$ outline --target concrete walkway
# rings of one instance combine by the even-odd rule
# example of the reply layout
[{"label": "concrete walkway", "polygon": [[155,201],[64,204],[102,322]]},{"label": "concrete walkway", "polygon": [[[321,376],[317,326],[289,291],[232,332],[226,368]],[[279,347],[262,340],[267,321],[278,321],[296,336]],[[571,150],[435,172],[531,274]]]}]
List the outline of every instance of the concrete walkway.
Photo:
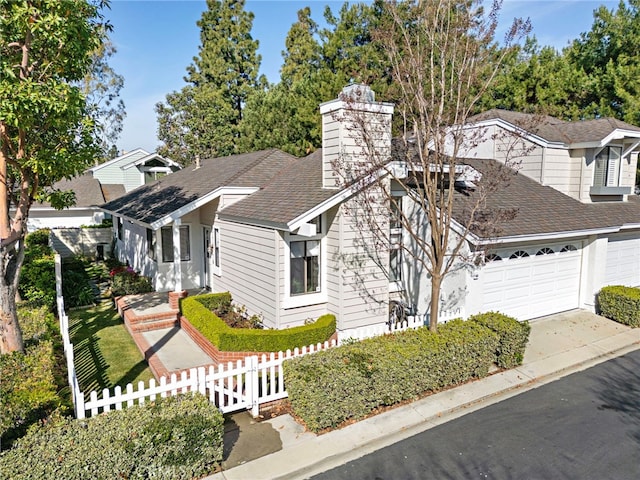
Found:
[{"label": "concrete walkway", "polygon": [[[521,367],[493,375],[425,398],[323,435],[308,433],[287,414],[261,423],[245,419],[241,421],[239,429],[230,429],[225,435],[225,449],[228,453],[222,471],[206,478],[213,480],[303,479],[325,471],[458,417],[578,371],[640,348],[640,328],[633,329],[585,311],[573,311],[533,320],[529,344]],[[264,425],[268,423],[279,436],[279,440]],[[261,442],[261,449],[255,449],[256,442]]]},{"label": "concrete walkway", "polygon": [[202,366],[212,365],[215,363],[189,336],[185,331],[178,327],[174,327],[138,333],[149,345],[159,361],[168,372],[174,372]]}]

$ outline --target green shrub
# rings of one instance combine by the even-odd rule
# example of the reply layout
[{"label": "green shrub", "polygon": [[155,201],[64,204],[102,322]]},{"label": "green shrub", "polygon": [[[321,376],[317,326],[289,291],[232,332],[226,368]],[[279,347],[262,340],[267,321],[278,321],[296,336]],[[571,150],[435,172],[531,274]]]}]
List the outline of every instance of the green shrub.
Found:
[{"label": "green shrub", "polygon": [[111,288],[113,295],[118,296],[152,292],[153,290],[150,279],[147,277],[140,275],[130,267],[116,267],[110,271],[111,279]]},{"label": "green shrub", "polygon": [[623,286],[608,286],[601,289],[598,295],[598,304],[600,312],[603,316],[624,324],[634,327],[640,327],[640,288],[636,288]]},{"label": "green shrub", "polygon": [[62,265],[62,281],[63,295],[65,302],[65,306],[70,308],[89,305],[94,303],[95,295],[91,284],[89,275],[85,269],[91,264],[83,258],[78,256],[63,258]]},{"label": "green shrub", "polygon": [[2,409],[0,409],[0,437],[4,448],[14,440],[24,434],[27,427],[45,418],[60,406],[61,402],[57,394],[57,389],[53,375],[53,346],[51,341],[43,341],[37,344],[27,347],[25,352],[16,352],[0,356],[0,398],[2,398]]},{"label": "green shrub", "polygon": [[0,397],[2,405],[0,412],[0,442],[3,448],[8,448],[14,440],[23,435],[29,426],[47,418],[56,408],[66,410],[69,399],[60,397],[60,390],[66,386],[66,371],[60,345],[56,319],[46,306],[33,307],[22,303],[18,307],[18,316],[25,344],[25,352],[16,352],[0,356]]},{"label": "green shrub", "polygon": [[25,238],[25,245],[27,249],[32,248],[38,246],[43,246],[48,247],[49,245],[50,229],[41,229],[28,234]]},{"label": "green shrub", "polygon": [[181,303],[182,314],[199,332],[221,351],[278,352],[323,342],[329,339],[335,331],[336,325],[335,315],[324,315],[311,324],[280,330],[242,329],[235,329],[230,327],[210,310],[231,302],[231,297],[228,293],[200,295],[183,299]]},{"label": "green shrub", "polygon": [[30,430],[28,434],[17,442],[15,447],[0,456],[0,477],[15,479],[56,479],[60,478],[89,479],[123,478],[132,479],[186,479],[199,478],[211,472],[222,460],[224,427],[222,414],[202,395],[180,395],[79,421],[68,418],[57,418],[44,426]]},{"label": "green shrub", "polygon": [[48,245],[48,230],[39,230],[26,236],[25,241],[25,256],[21,271],[18,289],[22,299],[31,302],[35,302],[47,306],[53,310],[56,303],[55,263],[53,250]]},{"label": "green shrub", "polygon": [[496,353],[496,364],[502,368],[512,368],[522,364],[531,328],[528,322],[520,322],[514,318],[502,314],[497,312],[487,312],[470,317],[469,320],[476,322],[490,329],[498,334],[500,339]]},{"label": "green shrub", "polygon": [[370,339],[286,361],[284,367],[285,382],[293,410],[305,423],[308,428],[315,432],[338,426],[346,420],[363,418],[376,408],[415,398],[421,394],[486,376],[494,359],[499,340],[498,335],[478,323],[455,320],[441,326],[438,333],[434,333],[425,328]]}]

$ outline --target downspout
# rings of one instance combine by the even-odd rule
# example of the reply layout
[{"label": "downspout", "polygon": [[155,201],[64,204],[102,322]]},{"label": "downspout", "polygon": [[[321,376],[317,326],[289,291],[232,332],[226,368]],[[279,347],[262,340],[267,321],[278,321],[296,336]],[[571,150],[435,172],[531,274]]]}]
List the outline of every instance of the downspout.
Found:
[{"label": "downspout", "polygon": [[280,329],[281,311],[283,307],[283,301],[280,271],[281,271],[280,266],[285,259],[280,256],[280,250],[283,240],[280,231],[273,229],[273,236],[275,244],[275,265],[274,263],[275,270],[274,274],[276,303],[274,324],[275,322],[275,329]]}]

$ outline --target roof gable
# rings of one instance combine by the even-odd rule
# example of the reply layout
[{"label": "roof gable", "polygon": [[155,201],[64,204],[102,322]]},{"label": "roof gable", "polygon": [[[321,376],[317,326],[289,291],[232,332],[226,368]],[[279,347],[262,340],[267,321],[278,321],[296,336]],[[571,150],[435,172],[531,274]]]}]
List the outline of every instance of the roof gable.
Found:
[{"label": "roof gable", "polygon": [[134,162],[140,158],[150,155],[147,151],[141,148],[136,149],[131,151],[105,162],[90,168],[86,171],[95,172],[105,168],[112,166],[123,166]]},{"label": "roof gable", "polygon": [[612,118],[601,118],[577,121],[564,121],[551,116],[521,113],[498,109],[493,109],[469,118],[469,124],[489,124],[503,122],[536,136],[549,143],[559,143],[569,147],[587,146],[591,144],[596,145],[607,141],[612,135],[621,138],[625,136],[640,138],[640,128],[622,121]]}]

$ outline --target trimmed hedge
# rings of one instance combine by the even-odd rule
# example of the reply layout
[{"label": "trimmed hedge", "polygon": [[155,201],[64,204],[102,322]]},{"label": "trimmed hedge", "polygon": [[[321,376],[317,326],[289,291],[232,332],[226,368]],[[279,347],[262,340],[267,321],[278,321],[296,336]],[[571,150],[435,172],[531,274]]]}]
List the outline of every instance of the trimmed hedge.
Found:
[{"label": "trimmed hedge", "polygon": [[601,289],[598,295],[598,303],[601,314],[608,318],[633,327],[640,327],[640,288],[636,288],[623,286],[608,286]]},{"label": "trimmed hedge", "polygon": [[334,315],[324,315],[311,324],[281,330],[235,329],[230,327],[210,310],[224,303],[232,301],[229,292],[218,294],[209,294],[187,297],[181,301],[182,313],[197,330],[221,351],[276,352],[323,342],[329,339],[336,329],[336,320]]},{"label": "trimmed hedge", "polygon": [[528,322],[520,322],[514,318],[497,312],[487,312],[470,317],[469,320],[480,324],[490,329],[499,335],[500,341],[496,353],[496,358],[495,363],[502,368],[513,368],[522,364],[531,328]]},{"label": "trimmed hedge", "polygon": [[41,427],[30,430],[28,434],[17,442],[14,448],[0,455],[0,477],[15,479],[45,479],[64,478],[85,479],[116,478],[139,479],[186,479],[199,478],[209,473],[222,461],[224,422],[222,414],[203,395],[180,395],[90,418],[82,421],[58,417]]},{"label": "trimmed hedge", "polygon": [[494,360],[500,339],[496,333],[476,322],[454,320],[439,327],[439,333],[434,333],[425,328],[370,339],[286,361],[284,367],[285,382],[293,411],[302,419],[310,430],[315,432],[338,426],[346,420],[363,418],[377,408],[412,399],[424,393],[486,376]]}]

